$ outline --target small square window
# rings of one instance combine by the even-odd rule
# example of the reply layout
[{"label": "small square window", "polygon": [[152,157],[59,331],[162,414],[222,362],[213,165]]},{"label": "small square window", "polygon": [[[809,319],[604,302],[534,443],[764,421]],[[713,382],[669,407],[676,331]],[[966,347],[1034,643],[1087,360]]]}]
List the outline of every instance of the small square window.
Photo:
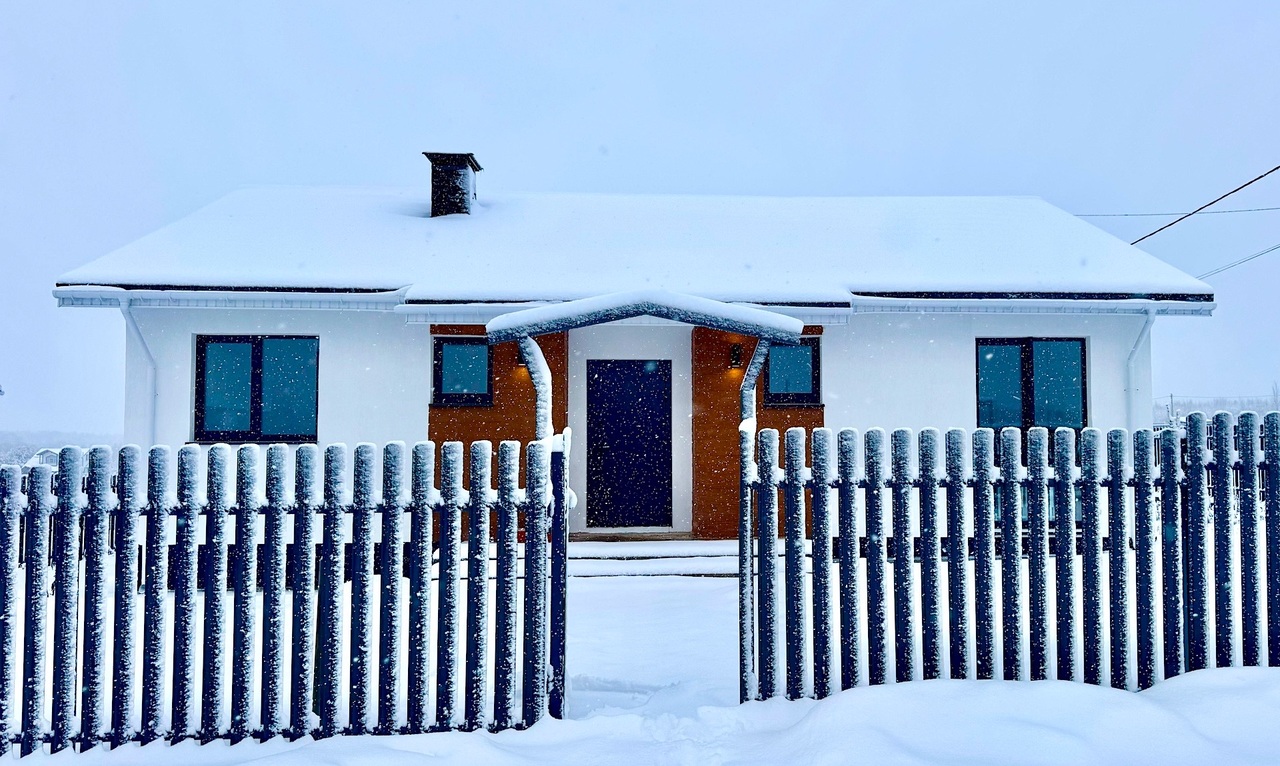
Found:
[{"label": "small square window", "polygon": [[764,404],[777,406],[809,406],[821,404],[820,375],[820,337],[804,337],[798,345],[770,345],[764,373]]},{"label": "small square window", "polygon": [[1085,356],[1084,339],[1032,338],[977,339],[978,426],[999,430],[1009,426],[1025,429],[1039,426],[1052,430],[1058,427],[1081,429],[1087,424]]},{"label": "small square window", "polygon": [[196,336],[196,361],[194,437],[198,442],[283,442],[302,443],[315,441],[317,429],[319,338],[290,336]]},{"label": "small square window", "polygon": [[434,344],[433,377],[433,404],[439,406],[492,406],[491,365],[490,351],[486,337],[438,337]]}]

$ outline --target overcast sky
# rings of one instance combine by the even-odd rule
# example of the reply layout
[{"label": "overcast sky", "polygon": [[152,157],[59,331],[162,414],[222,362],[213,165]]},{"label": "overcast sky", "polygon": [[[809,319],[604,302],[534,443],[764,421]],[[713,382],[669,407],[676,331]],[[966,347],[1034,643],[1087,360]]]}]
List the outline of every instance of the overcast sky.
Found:
[{"label": "overcast sky", "polygon": [[[668,192],[801,195],[1037,195],[1073,213],[1186,212],[1280,162],[1280,45],[1280,3],[1263,2],[837,2],[325,3],[74,3],[10,0],[0,6],[0,388],[0,429],[56,429],[116,433],[122,425],[124,327],[117,311],[55,308],[50,289],[58,276],[244,185],[281,182],[428,186],[424,150],[473,151],[484,166],[479,191]],[[1212,279],[1221,307],[1211,320],[1161,320],[1156,324],[1155,394],[1206,395],[1266,394],[1280,375],[1280,255],[1280,251]],[[1142,244],[1151,252],[1195,275],[1280,242],[1280,211],[1194,218]],[[1279,173],[1230,199],[1223,208],[1280,206]],[[1133,240],[1167,218],[1093,218],[1095,224]]]}]

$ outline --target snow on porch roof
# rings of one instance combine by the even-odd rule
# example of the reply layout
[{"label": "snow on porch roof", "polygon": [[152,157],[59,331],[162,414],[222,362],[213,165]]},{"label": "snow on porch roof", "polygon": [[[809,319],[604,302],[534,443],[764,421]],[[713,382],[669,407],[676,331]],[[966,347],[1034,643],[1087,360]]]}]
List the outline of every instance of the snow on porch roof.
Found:
[{"label": "snow on porch roof", "polygon": [[491,343],[516,340],[522,337],[558,332],[640,316],[652,316],[732,332],[755,336],[777,343],[796,344],[803,330],[803,321],[754,307],[733,304],[661,290],[642,290],[605,295],[516,311],[499,316],[487,323],[486,331]]},{"label": "snow on porch roof", "polygon": [[267,187],[239,190],[162,229],[61,276],[58,284],[170,289],[215,289],[344,292],[405,290],[408,302],[560,301],[638,289],[659,288],[726,301],[761,303],[847,303],[851,293],[1057,293],[1075,296],[1211,298],[1211,287],[1040,199],[1012,197],[832,198],[626,195],[481,195],[471,214],[429,218],[429,190],[309,187]]}]

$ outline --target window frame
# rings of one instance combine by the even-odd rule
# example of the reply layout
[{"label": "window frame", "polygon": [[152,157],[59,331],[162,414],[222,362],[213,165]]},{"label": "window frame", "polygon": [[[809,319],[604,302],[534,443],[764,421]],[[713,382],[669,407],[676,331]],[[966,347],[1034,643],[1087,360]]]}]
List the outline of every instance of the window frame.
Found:
[{"label": "window frame", "polygon": [[[319,377],[320,338],[316,335],[210,335],[196,334],[194,376],[193,441],[201,444],[222,443],[273,443],[302,444],[315,443],[318,437],[318,410],[320,394]],[[316,434],[263,434],[261,430],[263,401],[263,343],[267,340],[311,340],[316,342],[316,376],[314,414]],[[206,380],[207,348],[210,343],[242,343],[251,345],[250,398],[249,406],[250,429],[241,431],[215,431],[204,428]]]},{"label": "window frame", "polygon": [[[981,401],[981,350],[983,346],[1016,346],[1020,347],[1021,424],[1017,426],[1025,433],[1028,429],[1035,427],[1034,344],[1038,342],[1078,342],[1080,346],[1080,365],[1081,427],[1073,430],[1079,431],[1089,425],[1088,367],[1087,358],[1087,337],[1058,337],[1036,336],[1012,338],[975,338],[975,424],[980,428],[980,412],[976,411]],[[1049,429],[1051,438],[1053,429]]]},{"label": "window frame", "polygon": [[766,407],[822,407],[821,368],[821,335],[801,336],[798,345],[804,345],[812,348],[811,381],[811,391],[807,393],[785,392],[771,392],[769,384],[769,373],[772,354],[767,355],[762,373],[763,381],[763,402]]},{"label": "window frame", "polygon": [[[491,407],[493,403],[494,376],[493,349],[485,336],[452,335],[438,335],[433,339],[432,380],[432,396],[431,405],[438,407]],[[443,391],[443,355],[444,345],[450,343],[464,345],[482,345],[486,347],[487,381],[487,391],[483,393],[469,393],[447,392]]]}]

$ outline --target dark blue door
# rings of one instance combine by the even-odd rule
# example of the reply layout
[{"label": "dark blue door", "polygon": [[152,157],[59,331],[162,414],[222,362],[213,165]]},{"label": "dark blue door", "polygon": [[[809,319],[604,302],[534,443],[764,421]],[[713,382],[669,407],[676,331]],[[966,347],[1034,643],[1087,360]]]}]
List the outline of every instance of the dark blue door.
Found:
[{"label": "dark blue door", "polygon": [[587,524],[596,527],[670,527],[672,522],[672,376],[670,360],[587,360]]}]

